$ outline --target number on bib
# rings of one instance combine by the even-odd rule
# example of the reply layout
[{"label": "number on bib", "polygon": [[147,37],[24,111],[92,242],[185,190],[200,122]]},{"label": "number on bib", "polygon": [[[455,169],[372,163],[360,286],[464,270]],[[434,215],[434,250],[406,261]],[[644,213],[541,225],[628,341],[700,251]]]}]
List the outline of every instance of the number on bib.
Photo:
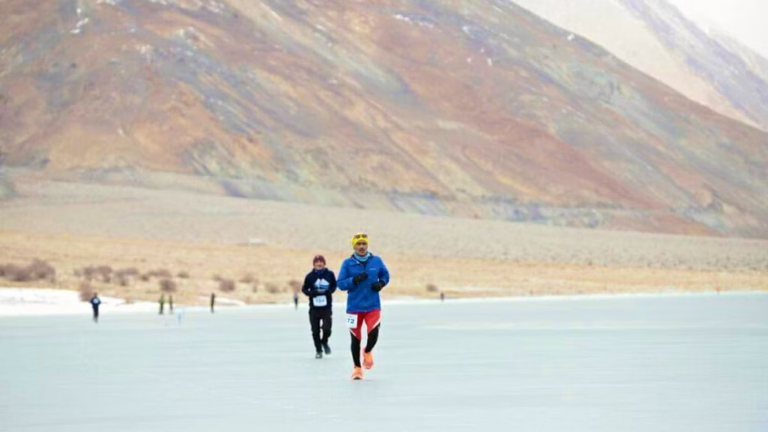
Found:
[{"label": "number on bib", "polygon": [[348,328],[353,329],[357,328],[358,318],[357,314],[347,314],[347,324]]},{"label": "number on bib", "polygon": [[312,302],[313,300],[313,305],[316,307],[323,307],[327,306],[328,302],[327,301],[327,297],[323,295],[324,296],[319,296],[313,297]]}]

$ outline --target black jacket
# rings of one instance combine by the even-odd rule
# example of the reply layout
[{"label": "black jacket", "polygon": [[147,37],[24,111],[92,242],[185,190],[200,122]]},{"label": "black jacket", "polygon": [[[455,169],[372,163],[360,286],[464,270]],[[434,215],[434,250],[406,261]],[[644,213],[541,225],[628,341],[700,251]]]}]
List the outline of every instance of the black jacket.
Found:
[{"label": "black jacket", "polygon": [[337,287],[336,278],[334,272],[326,268],[320,271],[313,270],[306,275],[302,288],[302,292],[309,297],[309,301],[310,309],[331,309],[332,305],[332,295]]}]

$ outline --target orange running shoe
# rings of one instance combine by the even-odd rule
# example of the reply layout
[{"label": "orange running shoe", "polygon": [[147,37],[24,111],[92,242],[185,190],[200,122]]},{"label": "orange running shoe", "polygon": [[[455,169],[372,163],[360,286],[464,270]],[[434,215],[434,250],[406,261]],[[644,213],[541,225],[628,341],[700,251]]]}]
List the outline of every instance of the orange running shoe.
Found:
[{"label": "orange running shoe", "polygon": [[373,358],[372,353],[367,353],[363,350],[363,357],[364,357],[363,361],[363,365],[366,369],[370,369],[374,366],[374,362]]},{"label": "orange running shoe", "polygon": [[363,378],[363,372],[361,368],[359,367],[355,367],[351,376],[352,380],[362,380]]}]

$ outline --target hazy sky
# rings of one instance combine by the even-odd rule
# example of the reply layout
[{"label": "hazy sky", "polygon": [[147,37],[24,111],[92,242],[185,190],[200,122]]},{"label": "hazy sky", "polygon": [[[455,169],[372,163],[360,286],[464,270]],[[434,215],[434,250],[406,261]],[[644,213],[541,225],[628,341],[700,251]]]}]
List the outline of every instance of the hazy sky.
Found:
[{"label": "hazy sky", "polygon": [[688,16],[694,19],[702,26],[709,24],[716,26],[731,36],[760,53],[768,59],[768,1],[764,0],[669,0]]}]

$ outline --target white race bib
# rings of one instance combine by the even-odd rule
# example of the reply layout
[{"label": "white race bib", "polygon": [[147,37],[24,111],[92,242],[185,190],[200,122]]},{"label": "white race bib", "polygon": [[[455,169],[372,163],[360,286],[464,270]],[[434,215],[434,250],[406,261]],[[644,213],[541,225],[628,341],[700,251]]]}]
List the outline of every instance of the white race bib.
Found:
[{"label": "white race bib", "polygon": [[347,324],[348,328],[353,329],[357,328],[358,318],[357,314],[347,314]]},{"label": "white race bib", "polygon": [[312,302],[313,300],[313,305],[316,307],[323,307],[327,306],[328,302],[327,301],[327,297],[323,295],[324,296],[319,296],[313,297]]}]

